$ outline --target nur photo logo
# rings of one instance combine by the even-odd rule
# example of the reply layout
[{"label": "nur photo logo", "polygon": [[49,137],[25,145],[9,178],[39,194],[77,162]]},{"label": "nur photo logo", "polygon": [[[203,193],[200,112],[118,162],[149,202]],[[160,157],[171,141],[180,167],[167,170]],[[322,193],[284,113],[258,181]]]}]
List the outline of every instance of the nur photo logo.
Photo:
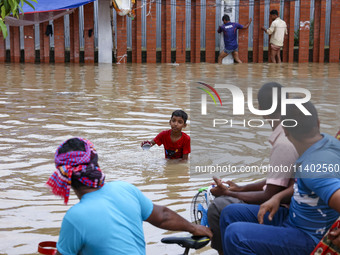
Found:
[{"label": "nur photo logo", "polygon": [[[221,106],[223,106],[221,96],[226,96],[227,98],[222,100],[228,102],[232,97],[232,110],[228,105],[224,105],[222,112],[229,113],[232,111],[232,116],[244,116],[246,105],[249,112],[257,116],[268,116],[274,113],[277,110],[279,103],[281,107],[281,114],[282,116],[286,115],[286,111],[287,105],[294,105],[305,115],[311,115],[311,113],[302,105],[311,99],[311,95],[310,91],[304,88],[292,87],[285,87],[281,88],[280,96],[277,88],[273,88],[272,93],[273,102],[269,109],[256,109],[253,102],[258,100],[253,98],[253,88],[248,86],[246,96],[240,88],[234,85],[224,84],[216,84],[212,86],[202,82],[197,82],[201,85],[205,86],[207,88],[196,87],[206,93],[201,93],[201,115],[207,115],[209,112],[216,115],[216,109],[208,109],[207,94],[211,97],[215,105],[217,105],[214,95],[209,91],[211,91],[215,94],[219,101]],[[264,125],[265,123],[263,119],[248,119],[239,120],[227,119],[220,117],[222,118],[215,118],[212,123],[214,127],[222,125],[228,125],[233,126],[233,124],[252,127],[259,127]],[[287,119],[281,122],[281,125],[285,127],[293,127],[298,124],[296,120],[292,119]],[[277,119],[266,119],[272,126],[275,121],[281,121]],[[219,93],[215,90],[218,89]]]},{"label": "nur photo logo", "polygon": [[[206,94],[202,94],[201,97],[202,106],[201,109],[201,113],[202,115],[206,115],[207,113],[207,93],[212,99],[214,102],[216,106],[217,104],[217,103],[214,97],[210,91],[206,89],[201,87],[196,87],[199,89],[205,92]],[[214,92],[214,93],[217,97],[219,101],[221,106],[222,106],[222,102],[220,97],[216,90],[211,86],[205,83],[201,82],[196,82],[199,84],[204,86],[208,88],[212,91]]]}]

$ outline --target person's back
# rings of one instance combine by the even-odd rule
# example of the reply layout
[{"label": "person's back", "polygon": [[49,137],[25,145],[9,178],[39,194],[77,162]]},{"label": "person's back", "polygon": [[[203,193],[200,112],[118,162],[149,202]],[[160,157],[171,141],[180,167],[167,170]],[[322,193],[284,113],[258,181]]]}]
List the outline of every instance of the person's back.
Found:
[{"label": "person's back", "polygon": [[223,24],[218,28],[217,32],[219,33],[223,32],[224,44],[224,50],[219,54],[218,61],[219,64],[222,64],[222,59],[230,54],[232,54],[234,59],[237,63],[241,63],[243,62],[239,59],[238,52],[237,33],[237,29],[247,29],[251,23],[252,19],[250,18],[248,23],[244,26],[240,24],[236,23],[230,22],[230,18],[229,15],[224,15],[222,18]]},{"label": "person's back", "polygon": [[282,48],[284,41],[284,36],[287,32],[287,27],[286,22],[281,19],[278,16],[272,23],[271,27],[269,29],[270,31],[273,27],[274,29],[274,31],[272,31],[272,35],[270,40],[270,44],[271,43],[277,46],[281,46]]},{"label": "person's back", "polygon": [[[223,253],[220,233],[220,215],[223,208],[230,204],[240,203],[255,204],[260,204],[269,199],[274,195],[289,186],[291,177],[293,176],[293,166],[298,156],[297,152],[292,143],[286,137],[282,126],[278,121],[281,116],[281,90],[282,86],[279,83],[265,83],[258,92],[258,98],[259,108],[262,110],[266,110],[270,109],[274,100],[273,95],[273,90],[276,89],[278,93],[276,94],[278,103],[276,111],[270,115],[263,115],[264,119],[268,119],[271,124],[273,131],[269,138],[269,141],[272,147],[269,159],[269,166],[275,168],[273,169],[282,167],[289,170],[287,171],[268,171],[265,180],[248,184],[249,185],[239,186],[230,181],[227,182],[229,186],[227,194],[216,198],[210,203],[207,214],[209,223],[214,235],[211,243],[211,247],[219,251],[220,255]],[[216,196],[214,188],[210,191]]]},{"label": "person's back", "polygon": [[142,193],[135,187],[129,183],[118,181],[107,183],[100,189],[84,195],[78,204],[75,205],[67,212],[63,221],[62,229],[58,243],[58,250],[63,254],[77,254],[77,250],[82,254],[145,254],[145,244],[143,230],[143,222],[148,218],[152,211],[153,206],[150,200],[146,199]]},{"label": "person's back", "polygon": [[340,144],[337,139],[327,134],[322,134],[323,138],[314,144],[305,151],[297,161],[296,175],[297,179],[294,188],[294,194],[291,200],[289,214],[289,222],[293,225],[307,233],[313,238],[315,242],[319,241],[325,233],[339,216],[339,213],[329,207],[328,202],[332,194],[339,188],[340,168]]},{"label": "person's back", "polygon": [[46,183],[51,189],[52,193],[64,198],[64,203],[68,204],[71,186],[80,201],[69,210],[63,220],[57,245],[57,254],[69,255],[82,254],[145,254],[145,245],[142,222],[146,221],[157,227],[169,230],[175,230],[188,231],[194,235],[211,237],[212,233],[208,228],[191,223],[166,207],[153,204],[139,189],[132,185],[124,182],[116,182],[105,184],[105,176],[98,164],[98,156],[93,144],[88,140],[81,138],[72,138],[61,144],[57,149],[55,155],[55,163],[56,169]]},{"label": "person's back", "polygon": [[[286,114],[281,117],[281,121],[285,123],[284,131],[286,136],[296,149],[299,155],[296,163],[294,188],[288,188],[278,193],[259,207],[250,205],[230,205],[222,212],[223,218],[221,225],[225,226],[222,230],[224,234],[224,254],[260,254],[264,251],[269,254],[310,254],[323,235],[339,216],[340,210],[340,181],[338,167],[340,160],[340,143],[335,138],[325,134],[320,134],[320,124],[316,109],[310,101],[297,106],[293,104],[286,104]],[[279,207],[280,202],[289,200],[291,201],[289,210],[284,207]],[[340,231],[333,235],[332,243],[336,238],[339,244]],[[304,107],[308,114],[302,111],[300,107]]]},{"label": "person's back", "polygon": [[225,48],[229,50],[233,50],[237,48],[238,47],[237,38],[237,29],[242,29],[243,27],[243,26],[237,23],[231,22],[230,21],[227,23],[222,25],[221,27],[223,31],[224,37]]}]

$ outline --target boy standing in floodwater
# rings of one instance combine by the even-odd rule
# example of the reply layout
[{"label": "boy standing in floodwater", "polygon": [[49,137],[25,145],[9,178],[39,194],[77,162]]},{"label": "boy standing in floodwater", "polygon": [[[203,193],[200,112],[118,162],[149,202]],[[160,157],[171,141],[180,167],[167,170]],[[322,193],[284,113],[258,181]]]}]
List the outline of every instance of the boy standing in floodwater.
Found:
[{"label": "boy standing in floodwater", "polygon": [[188,159],[188,155],[191,151],[190,144],[190,137],[185,133],[181,130],[186,127],[186,122],[189,116],[183,110],[177,110],[172,113],[171,118],[169,122],[171,129],[163,131],[156,136],[155,138],[150,141],[145,141],[141,143],[141,147],[148,146],[152,146],[156,144],[159,146],[163,144],[165,151],[165,158],[172,159],[181,159],[186,160]]}]

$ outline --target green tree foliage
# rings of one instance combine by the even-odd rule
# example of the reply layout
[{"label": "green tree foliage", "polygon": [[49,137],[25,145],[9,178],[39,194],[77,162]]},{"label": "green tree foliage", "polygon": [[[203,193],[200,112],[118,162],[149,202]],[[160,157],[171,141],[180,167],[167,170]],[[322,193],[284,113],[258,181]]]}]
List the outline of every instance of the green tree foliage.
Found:
[{"label": "green tree foliage", "polygon": [[37,3],[37,0],[0,0],[0,33],[1,31],[6,39],[7,35],[7,28],[5,24],[5,18],[10,15],[12,14],[14,17],[19,18],[19,14],[23,14],[23,10],[22,8],[25,3],[34,9],[35,9],[32,3],[33,2]]}]

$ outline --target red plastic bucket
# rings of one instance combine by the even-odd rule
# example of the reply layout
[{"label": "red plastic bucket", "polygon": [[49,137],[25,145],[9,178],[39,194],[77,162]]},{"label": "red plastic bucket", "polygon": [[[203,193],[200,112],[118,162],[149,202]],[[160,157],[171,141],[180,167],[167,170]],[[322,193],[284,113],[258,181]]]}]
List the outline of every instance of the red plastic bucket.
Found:
[{"label": "red plastic bucket", "polygon": [[43,241],[45,242],[40,242],[38,246],[38,253],[46,255],[55,255],[57,251],[56,244],[56,242],[52,241]]}]

